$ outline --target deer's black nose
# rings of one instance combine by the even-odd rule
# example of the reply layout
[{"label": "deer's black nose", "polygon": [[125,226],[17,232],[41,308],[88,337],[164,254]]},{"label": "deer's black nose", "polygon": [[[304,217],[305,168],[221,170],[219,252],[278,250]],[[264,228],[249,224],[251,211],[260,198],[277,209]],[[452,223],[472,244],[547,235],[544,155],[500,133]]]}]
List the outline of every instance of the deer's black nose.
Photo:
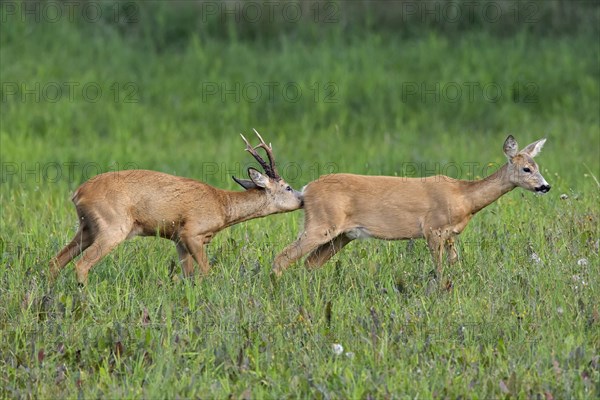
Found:
[{"label": "deer's black nose", "polygon": [[546,193],[551,190],[551,186],[546,184],[539,187],[535,188],[535,191],[538,192]]}]

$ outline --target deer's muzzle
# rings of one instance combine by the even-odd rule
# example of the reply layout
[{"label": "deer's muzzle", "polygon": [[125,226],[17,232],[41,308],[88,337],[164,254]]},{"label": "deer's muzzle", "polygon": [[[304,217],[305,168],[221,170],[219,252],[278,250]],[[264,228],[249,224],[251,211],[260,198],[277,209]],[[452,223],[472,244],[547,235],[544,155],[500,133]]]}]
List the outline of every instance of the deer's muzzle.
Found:
[{"label": "deer's muzzle", "polygon": [[546,193],[551,190],[551,186],[547,184],[545,184],[535,188],[536,193],[537,192]]}]

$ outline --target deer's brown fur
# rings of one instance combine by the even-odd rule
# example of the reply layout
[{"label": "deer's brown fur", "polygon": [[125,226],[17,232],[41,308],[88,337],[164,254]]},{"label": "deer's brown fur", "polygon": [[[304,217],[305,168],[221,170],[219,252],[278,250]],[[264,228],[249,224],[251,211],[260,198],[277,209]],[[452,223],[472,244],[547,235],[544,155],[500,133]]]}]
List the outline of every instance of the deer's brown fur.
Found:
[{"label": "deer's brown fur", "polygon": [[[293,189],[277,174],[271,150],[261,138],[261,145],[253,147],[246,142],[248,151],[259,161],[269,176],[264,175],[252,168],[248,170],[250,181],[233,178],[247,190],[239,192],[218,189],[202,182],[191,179],[148,170],[129,170],[105,173],[94,177],[82,184],[72,196],[79,220],[79,228],[72,241],[50,261],[51,277],[55,277],[62,268],[75,257],[82,254],[75,266],[78,282],[86,283],[89,270],[120,243],[135,236],[158,236],[175,241],[184,275],[192,275],[194,270],[194,260],[198,263],[203,273],[208,273],[209,265],[204,247],[216,233],[234,224],[251,219],[298,209],[302,203],[301,194]],[[270,164],[266,164],[255,151],[260,146],[268,152]]]},{"label": "deer's brown fur", "polygon": [[327,175],[307,185],[303,192],[305,215],[304,230],[296,241],[287,247],[275,258],[273,272],[278,276],[292,263],[306,255],[305,265],[310,268],[319,267],[354,239],[370,237],[389,240],[425,238],[432,254],[439,275],[441,275],[444,250],[448,253],[449,263],[457,260],[457,254],[454,248],[454,237],[462,232],[472,217],[479,211],[516,187],[544,193],[551,188],[541,175],[533,158],[542,149],[545,139],[534,142],[521,151],[517,152],[517,142],[510,136],[505,140],[504,149],[508,162],[492,175],[482,180],[468,181],[441,176],[414,178],[344,174]]}]

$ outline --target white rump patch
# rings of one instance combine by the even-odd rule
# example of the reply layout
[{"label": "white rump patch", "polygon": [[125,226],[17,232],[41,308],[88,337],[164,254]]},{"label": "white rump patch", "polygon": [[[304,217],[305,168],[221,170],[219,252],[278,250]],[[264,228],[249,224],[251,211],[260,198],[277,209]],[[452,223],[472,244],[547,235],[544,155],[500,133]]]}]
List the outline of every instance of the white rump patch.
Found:
[{"label": "white rump patch", "polygon": [[372,237],[372,235],[368,232],[366,228],[362,227],[358,227],[352,229],[345,232],[345,235],[349,238],[353,240],[356,239],[367,239]]}]

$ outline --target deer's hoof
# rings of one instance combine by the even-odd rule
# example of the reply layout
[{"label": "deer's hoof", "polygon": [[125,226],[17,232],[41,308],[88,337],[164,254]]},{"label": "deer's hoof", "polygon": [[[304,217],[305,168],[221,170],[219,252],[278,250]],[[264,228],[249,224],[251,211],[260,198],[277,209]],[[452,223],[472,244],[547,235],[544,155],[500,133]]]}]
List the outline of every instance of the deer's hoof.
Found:
[{"label": "deer's hoof", "polygon": [[453,288],[453,284],[451,280],[450,279],[446,279],[443,284],[443,288],[446,292],[450,292],[452,289]]},{"label": "deer's hoof", "polygon": [[282,271],[278,268],[276,267],[272,269],[270,274],[272,278],[278,279],[279,278],[282,276]]},{"label": "deer's hoof", "polygon": [[79,274],[78,272],[77,277],[77,283],[79,287],[83,287],[87,286],[88,281],[88,277],[87,274]]}]

